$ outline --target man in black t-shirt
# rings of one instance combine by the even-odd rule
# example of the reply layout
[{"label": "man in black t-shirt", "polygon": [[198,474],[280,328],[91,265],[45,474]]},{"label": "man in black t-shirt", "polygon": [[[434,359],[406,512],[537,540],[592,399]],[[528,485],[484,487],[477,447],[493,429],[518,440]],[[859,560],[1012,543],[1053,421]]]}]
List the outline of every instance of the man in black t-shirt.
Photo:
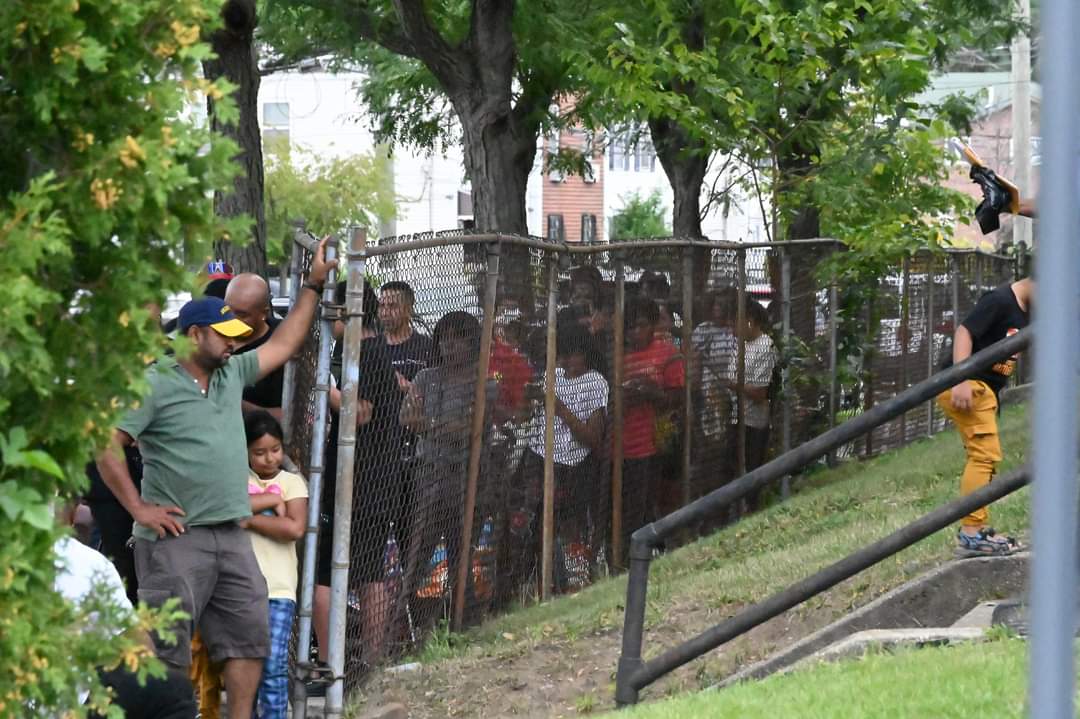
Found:
[{"label": "man in black t-shirt", "polygon": [[[939,394],[937,401],[944,412],[957,426],[966,450],[967,459],[961,481],[961,494],[966,495],[988,484],[992,479],[996,465],[1002,458],[997,425],[998,395],[1015,369],[1017,357],[1013,356]],[[1030,303],[1034,293],[1033,283],[1028,277],[997,288],[983,296],[955,332],[952,356],[945,366],[961,362],[973,354],[1010,336],[1028,325]],[[1010,554],[1020,547],[1014,538],[996,534],[989,526],[989,512],[984,506],[963,519],[957,536],[958,552],[963,556],[976,556]]]},{"label": "man in black t-shirt", "polygon": [[[273,316],[270,300],[270,289],[265,279],[254,273],[244,273],[236,276],[229,282],[224,299],[236,317],[252,328],[252,332],[234,352],[238,354],[256,350],[268,341],[281,320]],[[280,367],[243,391],[242,410],[246,412],[256,409],[265,409],[281,422],[282,418],[281,400],[284,381],[284,367]]]},{"label": "man in black t-shirt", "polygon": [[430,364],[433,345],[430,337],[417,333],[413,326],[415,296],[410,284],[400,281],[384,283],[380,290],[378,316],[382,329],[387,351],[396,372],[403,396],[418,372]]}]

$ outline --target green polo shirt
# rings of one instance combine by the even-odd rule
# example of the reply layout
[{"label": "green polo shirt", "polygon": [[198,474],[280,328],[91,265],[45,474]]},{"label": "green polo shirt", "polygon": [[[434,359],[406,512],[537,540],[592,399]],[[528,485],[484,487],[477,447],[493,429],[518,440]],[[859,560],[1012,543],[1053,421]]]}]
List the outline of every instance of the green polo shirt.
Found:
[{"label": "green polo shirt", "polygon": [[[138,440],[144,466],[141,496],[147,502],[178,506],[186,513],[181,522],[193,526],[219,524],[250,516],[250,503],[247,491],[248,463],[241,402],[243,388],[256,382],[258,374],[258,354],[251,352],[232,356],[224,367],[213,372],[205,396],[193,377],[172,358],[164,359],[148,370],[149,391],[138,408],[128,413],[119,424],[119,428]],[[136,537],[153,540],[157,538],[153,532],[137,524],[133,532]]]}]

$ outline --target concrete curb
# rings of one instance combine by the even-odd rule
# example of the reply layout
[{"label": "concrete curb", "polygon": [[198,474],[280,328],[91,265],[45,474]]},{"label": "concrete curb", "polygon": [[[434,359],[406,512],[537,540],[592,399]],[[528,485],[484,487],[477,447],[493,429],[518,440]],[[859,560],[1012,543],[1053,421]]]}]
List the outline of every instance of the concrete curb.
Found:
[{"label": "concrete curb", "polygon": [[[949,627],[969,614],[973,607],[990,598],[1001,598],[1023,594],[1026,588],[1029,552],[1022,552],[1008,557],[978,558],[950,561],[908,582],[766,659],[746,667],[719,683],[720,689],[742,681],[760,679],[785,669],[857,633],[869,630],[890,629],[901,630],[926,627]],[[973,627],[961,627],[965,632]]]}]

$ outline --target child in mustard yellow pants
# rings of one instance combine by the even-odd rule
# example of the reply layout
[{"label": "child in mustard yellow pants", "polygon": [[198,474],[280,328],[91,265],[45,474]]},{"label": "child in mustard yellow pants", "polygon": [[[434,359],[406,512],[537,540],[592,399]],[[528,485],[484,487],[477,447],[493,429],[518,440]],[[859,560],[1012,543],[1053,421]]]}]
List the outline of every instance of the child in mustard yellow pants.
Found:
[{"label": "child in mustard yellow pants", "polygon": [[[967,495],[991,482],[997,464],[1002,458],[997,425],[998,393],[1004,388],[1016,365],[1015,355],[938,395],[937,402],[945,414],[957,427],[965,448],[967,459],[961,479],[961,495]],[[1028,324],[1033,285],[1029,277],[997,288],[983,296],[955,332],[952,357],[945,367],[964,361],[973,354],[1015,333]],[[1021,548],[1015,539],[998,533],[989,526],[989,512],[985,506],[964,517],[957,535],[958,554],[962,556],[1006,555]]]}]

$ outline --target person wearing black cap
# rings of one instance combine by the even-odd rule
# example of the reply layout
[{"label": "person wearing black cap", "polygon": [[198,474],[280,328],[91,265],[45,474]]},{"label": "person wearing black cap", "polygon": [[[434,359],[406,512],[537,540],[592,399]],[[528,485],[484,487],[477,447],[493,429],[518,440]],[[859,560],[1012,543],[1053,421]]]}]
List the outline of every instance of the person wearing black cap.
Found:
[{"label": "person wearing black cap", "polygon": [[[205,297],[189,302],[180,311],[178,327],[193,347],[188,356],[165,358],[147,371],[147,396],[119,422],[110,446],[96,461],[104,481],[135,520],[135,557],[140,599],[155,608],[176,597],[190,620],[173,626],[175,644],[156,643],[157,654],[166,664],[183,670],[191,663],[191,631],[197,626],[209,648],[211,662],[223,661],[230,718],[249,718],[269,644],[267,587],[255,558],[249,537],[237,523],[251,515],[247,486],[247,452],[240,402],[243,390],[285,363],[300,347],[310,327],[323,283],[336,261],[326,262],[323,243],[316,253],[308,278],[293,310],[268,341],[253,352],[234,356],[237,340],[251,331],[221,299]],[[141,494],[136,490],[124,462],[122,448],[138,439],[145,466]]]}]

